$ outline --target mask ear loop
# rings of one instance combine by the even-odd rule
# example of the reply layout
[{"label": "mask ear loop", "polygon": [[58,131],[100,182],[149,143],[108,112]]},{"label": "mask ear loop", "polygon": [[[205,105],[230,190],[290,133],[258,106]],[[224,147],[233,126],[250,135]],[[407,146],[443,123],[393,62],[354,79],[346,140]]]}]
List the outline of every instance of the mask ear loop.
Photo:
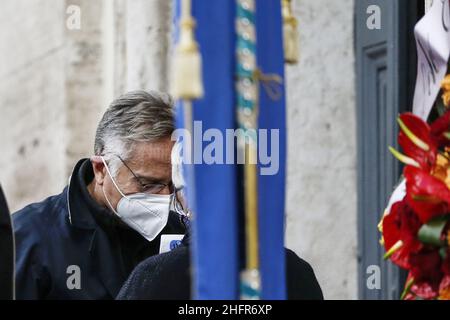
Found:
[{"label": "mask ear loop", "polygon": [[[104,195],[106,202],[107,200],[108,205],[113,212],[119,217],[120,217],[119,213],[116,211],[109,200],[109,199],[104,190],[103,184],[102,186],[102,191]],[[113,180],[107,165],[102,155],[101,157],[103,162],[106,168],[108,173],[113,181],[114,185],[116,185],[115,184],[114,180]],[[117,186],[116,187],[117,189]]]},{"label": "mask ear loop", "polygon": [[128,199],[128,197],[121,191],[112,175],[106,162],[103,156],[101,156],[101,158],[110,177],[114,185],[117,190],[124,198]]},{"label": "mask ear loop", "polygon": [[185,208],[184,207],[178,199],[177,197],[177,193],[182,191],[183,188],[174,188],[174,192],[171,195],[171,209],[176,212],[180,215],[189,218],[190,215],[188,210]]},{"label": "mask ear loop", "polygon": [[179,220],[183,225],[185,228],[185,230],[188,230],[190,225],[189,220],[190,222],[190,213],[184,209],[177,197],[177,192],[182,190],[181,189],[183,188],[177,189],[175,188],[173,193],[171,195],[171,200],[170,207],[169,209],[175,212],[178,216]]}]

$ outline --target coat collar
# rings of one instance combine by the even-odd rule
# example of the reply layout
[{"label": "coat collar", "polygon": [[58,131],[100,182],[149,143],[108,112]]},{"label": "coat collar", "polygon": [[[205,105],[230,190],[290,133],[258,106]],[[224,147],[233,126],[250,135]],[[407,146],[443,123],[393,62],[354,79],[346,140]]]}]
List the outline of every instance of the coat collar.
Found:
[{"label": "coat collar", "polygon": [[101,280],[109,294],[114,298],[118,292],[122,284],[126,279],[126,275],[120,251],[120,245],[119,240],[115,232],[106,232],[106,228],[119,223],[120,220],[116,217],[107,209],[98,204],[92,197],[88,191],[87,186],[89,182],[93,180],[93,172],[92,165],[89,159],[81,159],[75,166],[69,181],[67,191],[67,204],[70,224],[74,227],[90,231],[89,248],[89,254]]},{"label": "coat collar", "polygon": [[89,194],[85,185],[80,181],[82,176],[81,171],[82,166],[85,169],[88,163],[89,159],[81,159],[75,166],[69,180],[67,195],[67,201],[70,225],[80,228],[87,229],[95,229],[97,225],[88,207],[86,200],[94,201]]},{"label": "coat collar", "polygon": [[94,176],[92,165],[89,159],[81,159],[76,165],[70,178],[67,193],[67,199],[69,216],[69,220],[72,226],[84,229],[94,229],[98,227],[99,223],[103,226],[107,227],[119,225],[126,227],[110,210],[98,204],[92,197],[88,191],[87,186],[92,180]]}]

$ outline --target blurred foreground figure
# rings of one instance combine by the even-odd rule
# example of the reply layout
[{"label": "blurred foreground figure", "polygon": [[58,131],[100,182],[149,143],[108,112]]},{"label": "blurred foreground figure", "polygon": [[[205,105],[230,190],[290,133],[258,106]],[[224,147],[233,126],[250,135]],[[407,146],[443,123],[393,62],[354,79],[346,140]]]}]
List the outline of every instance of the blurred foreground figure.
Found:
[{"label": "blurred foreground figure", "polygon": [[171,135],[174,129],[172,103],[166,95],[138,91],[128,93],[113,101],[98,125],[95,141],[94,154],[90,159],[82,159],[76,164],[68,186],[58,195],[49,198],[40,203],[31,204],[13,215],[16,240],[16,290],[18,299],[114,299],[126,279],[137,264],[148,257],[159,253],[161,234],[183,234],[185,230],[180,217],[169,209],[174,191],[171,176]]},{"label": "blurred foreground figure", "polygon": [[14,296],[13,273],[14,275],[14,247],[13,234],[11,224],[11,218],[7,203],[1,187],[0,185],[0,300],[12,300]]},{"label": "blurred foreground figure", "polygon": [[[140,263],[132,273],[120,291],[117,297],[118,300],[185,300],[192,299],[191,277],[192,271],[190,247],[190,211],[187,207],[184,194],[185,182],[183,178],[181,155],[178,143],[172,150],[172,178],[177,191],[174,209],[180,216],[186,228],[186,234],[179,245],[171,251],[153,256]],[[291,250],[285,249],[286,278],[287,298],[297,300],[323,300],[323,295],[320,286],[310,265],[299,257]]]},{"label": "blurred foreground figure", "polygon": [[[189,245],[189,233],[183,240],[180,246],[169,252],[153,256],[138,265],[125,283],[117,298],[119,300],[187,300],[192,298],[191,293],[191,271]],[[323,300],[322,292],[313,270],[309,264],[297,256],[293,251],[286,249],[285,253],[287,270],[286,271],[287,277],[286,281],[287,293],[287,298],[294,300]]]}]

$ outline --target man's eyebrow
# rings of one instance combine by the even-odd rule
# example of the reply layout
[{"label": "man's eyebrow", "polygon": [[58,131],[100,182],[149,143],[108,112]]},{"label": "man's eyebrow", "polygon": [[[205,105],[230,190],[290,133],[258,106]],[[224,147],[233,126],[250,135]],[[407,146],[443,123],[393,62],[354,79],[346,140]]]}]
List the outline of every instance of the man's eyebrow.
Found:
[{"label": "man's eyebrow", "polygon": [[143,181],[151,183],[160,183],[165,184],[169,182],[170,182],[165,179],[161,178],[157,178],[152,176],[145,176],[137,174],[136,173],[136,177],[141,181]]}]

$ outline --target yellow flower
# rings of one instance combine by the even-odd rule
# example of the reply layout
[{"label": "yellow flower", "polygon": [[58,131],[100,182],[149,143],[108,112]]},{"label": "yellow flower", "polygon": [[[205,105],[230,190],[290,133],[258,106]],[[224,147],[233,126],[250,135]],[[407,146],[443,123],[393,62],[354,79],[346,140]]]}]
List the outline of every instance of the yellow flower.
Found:
[{"label": "yellow flower", "polygon": [[450,300],[450,286],[446,286],[448,287],[441,289],[439,293],[438,300]]},{"label": "yellow flower", "polygon": [[444,182],[450,190],[450,163],[448,159],[448,154],[446,150],[445,155],[446,156],[439,154],[437,156],[436,163],[433,169],[431,174],[435,177]]},{"label": "yellow flower", "polygon": [[443,102],[446,107],[450,107],[450,75],[447,75],[444,79],[441,84],[441,87],[443,91],[443,95],[442,96]]}]

